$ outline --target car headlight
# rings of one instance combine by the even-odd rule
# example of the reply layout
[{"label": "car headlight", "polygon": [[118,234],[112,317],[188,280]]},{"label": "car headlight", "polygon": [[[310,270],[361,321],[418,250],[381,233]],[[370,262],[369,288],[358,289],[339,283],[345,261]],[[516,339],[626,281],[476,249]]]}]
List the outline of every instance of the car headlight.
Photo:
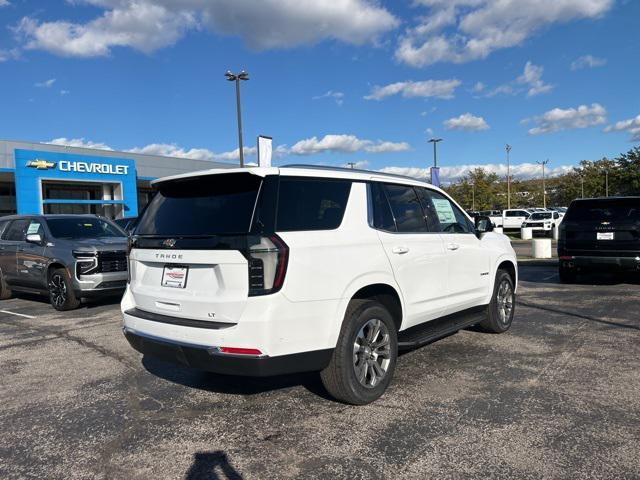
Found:
[{"label": "car headlight", "polygon": [[98,261],[96,253],[92,252],[72,251],[73,255],[76,259],[76,269],[78,275],[85,275],[94,272],[98,267]]}]

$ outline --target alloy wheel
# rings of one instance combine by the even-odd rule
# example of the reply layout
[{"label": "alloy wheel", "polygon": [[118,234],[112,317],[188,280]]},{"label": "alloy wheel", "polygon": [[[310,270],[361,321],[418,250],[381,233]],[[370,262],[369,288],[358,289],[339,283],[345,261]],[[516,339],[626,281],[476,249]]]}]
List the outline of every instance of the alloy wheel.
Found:
[{"label": "alloy wheel", "polygon": [[354,342],[353,355],[353,364],[356,376],[360,384],[368,388],[373,388],[378,385],[386,375],[390,365],[391,359],[391,344],[389,331],[385,323],[378,319],[370,319],[359,331]]},{"label": "alloy wheel", "polygon": [[49,288],[51,299],[53,304],[58,307],[62,306],[66,302],[67,296],[67,287],[62,275],[58,274],[54,274],[51,278],[49,284]]},{"label": "alloy wheel", "polygon": [[497,294],[497,309],[500,320],[503,324],[508,324],[510,320],[514,301],[514,293],[510,282],[506,279],[503,279],[499,287]]}]

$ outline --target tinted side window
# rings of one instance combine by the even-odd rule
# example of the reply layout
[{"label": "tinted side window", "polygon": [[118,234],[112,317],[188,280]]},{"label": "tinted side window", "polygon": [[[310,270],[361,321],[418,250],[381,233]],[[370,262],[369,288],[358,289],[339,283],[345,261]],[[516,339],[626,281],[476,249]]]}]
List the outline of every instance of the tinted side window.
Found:
[{"label": "tinted side window", "polygon": [[10,221],[6,220],[4,221],[0,221],[0,237],[1,237],[3,232],[5,228],[9,222]]},{"label": "tinted side window", "polygon": [[421,204],[413,187],[399,185],[385,184],[384,186],[395,220],[398,232],[427,232],[427,226]]},{"label": "tinted side window", "polygon": [[462,211],[447,198],[439,193],[434,191],[429,191],[428,193],[434,205],[440,225],[441,231],[445,233],[470,233],[474,231],[474,227],[467,218]]},{"label": "tinted side window", "polygon": [[437,213],[437,212],[426,188],[416,188],[417,193],[422,205],[425,214],[425,218],[427,223],[428,229],[431,232],[440,232],[441,228]]},{"label": "tinted side window", "polygon": [[27,219],[20,219],[12,222],[8,228],[3,235],[3,239],[10,241],[23,241],[25,237],[28,225],[31,221]]},{"label": "tinted side window", "polygon": [[396,231],[396,228],[393,215],[381,183],[373,182],[370,186],[371,201],[373,210],[373,227],[381,230],[392,231]]},{"label": "tinted side window", "polygon": [[342,221],[346,207],[351,187],[351,181],[281,177],[279,190],[276,226],[276,231],[295,231],[330,230],[338,228]]}]

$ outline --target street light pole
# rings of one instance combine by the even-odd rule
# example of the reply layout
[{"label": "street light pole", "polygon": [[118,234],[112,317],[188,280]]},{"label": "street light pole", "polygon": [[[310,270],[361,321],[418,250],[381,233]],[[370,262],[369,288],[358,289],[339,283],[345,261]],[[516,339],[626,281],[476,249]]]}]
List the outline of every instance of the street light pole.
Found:
[{"label": "street light pole", "polygon": [[584,199],[584,174],[582,174],[580,175],[581,185],[581,198]]},{"label": "street light pole", "polygon": [[436,149],[437,144],[443,140],[442,138],[430,138],[432,139],[428,140],[429,143],[433,143],[433,153],[434,163],[434,167],[437,167],[437,147]]},{"label": "street light pole", "polygon": [[605,196],[607,197],[609,196],[609,192],[608,173],[608,169],[605,169]]},{"label": "street light pole", "polygon": [[546,208],[546,196],[545,175],[545,166],[549,163],[549,159],[546,159],[548,160],[542,162],[538,161],[536,162],[541,165],[542,165],[542,178],[543,198],[543,208],[547,209]]},{"label": "street light pole", "polygon": [[510,152],[513,148],[508,144],[506,144],[505,151],[506,149],[507,157],[507,193],[508,209],[511,209],[510,194]]},{"label": "street light pole", "polygon": [[238,133],[239,153],[240,167],[244,167],[244,163],[242,131],[241,111],[240,90],[240,81],[243,80],[244,81],[249,80],[248,73],[243,70],[239,74],[234,74],[230,71],[226,71],[225,75],[228,81],[232,81],[235,82],[236,92],[237,113]]}]

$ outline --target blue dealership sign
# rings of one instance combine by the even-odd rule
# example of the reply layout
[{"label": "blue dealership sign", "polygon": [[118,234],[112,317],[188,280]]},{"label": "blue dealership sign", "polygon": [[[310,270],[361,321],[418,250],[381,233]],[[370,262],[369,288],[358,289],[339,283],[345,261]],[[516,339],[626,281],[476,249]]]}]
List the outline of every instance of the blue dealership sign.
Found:
[{"label": "blue dealership sign", "polygon": [[17,209],[18,214],[38,214],[43,212],[43,203],[54,203],[43,199],[42,181],[77,181],[98,184],[114,184],[120,186],[121,199],[102,200],[56,199],[55,203],[84,203],[122,204],[127,217],[137,216],[137,190],[135,164],[132,159],[107,157],[99,157],[88,155],[30,150],[15,149],[15,174]]}]

